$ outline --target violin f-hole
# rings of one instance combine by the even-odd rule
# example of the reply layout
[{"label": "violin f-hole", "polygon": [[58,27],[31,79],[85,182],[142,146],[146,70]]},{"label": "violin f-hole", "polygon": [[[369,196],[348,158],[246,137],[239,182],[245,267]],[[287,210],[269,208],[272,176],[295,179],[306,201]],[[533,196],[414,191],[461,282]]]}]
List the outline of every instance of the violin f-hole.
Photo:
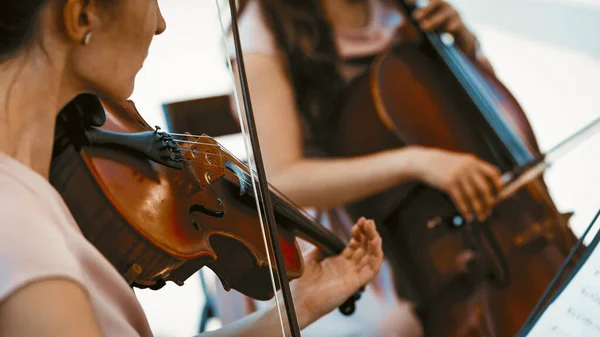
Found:
[{"label": "violin f-hole", "polygon": [[198,212],[212,217],[219,218],[223,218],[225,214],[225,211],[218,210],[212,209],[208,207],[203,205],[199,205],[195,204],[195,205],[190,206],[190,210],[189,213],[192,214],[195,212]]}]

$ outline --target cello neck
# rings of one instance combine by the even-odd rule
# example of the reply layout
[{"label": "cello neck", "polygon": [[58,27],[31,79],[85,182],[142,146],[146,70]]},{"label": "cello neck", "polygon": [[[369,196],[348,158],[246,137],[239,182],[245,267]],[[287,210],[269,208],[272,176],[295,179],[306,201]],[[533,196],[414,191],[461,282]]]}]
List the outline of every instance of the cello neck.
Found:
[{"label": "cello neck", "polygon": [[421,29],[420,26],[412,16],[412,12],[416,7],[406,4],[405,0],[397,0],[398,5],[404,10],[407,19],[420,35],[424,37],[434,51],[437,53],[444,64],[450,71],[469,98],[480,112],[486,123],[494,132],[500,143],[511,157],[514,165],[523,166],[535,160],[534,156],[522,140],[508,124],[502,113],[501,108],[494,98],[494,95],[486,81],[472,63],[460,52],[455,47],[453,43],[447,43],[438,32],[426,32]]},{"label": "cello neck", "polygon": [[481,113],[488,125],[492,128],[502,144],[514,159],[515,163],[520,166],[526,165],[534,160],[534,157],[523,141],[508,124],[494,98],[486,82],[472,64],[467,60],[463,54],[459,52],[453,44],[447,44],[438,33],[427,32],[426,37],[472,101]]}]

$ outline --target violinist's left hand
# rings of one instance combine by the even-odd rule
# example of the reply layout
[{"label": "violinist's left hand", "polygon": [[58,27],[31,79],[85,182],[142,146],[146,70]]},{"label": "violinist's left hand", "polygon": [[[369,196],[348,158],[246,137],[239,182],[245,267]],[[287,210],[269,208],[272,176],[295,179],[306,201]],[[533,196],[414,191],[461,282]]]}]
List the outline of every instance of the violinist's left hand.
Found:
[{"label": "violinist's left hand", "polygon": [[[353,226],[352,233],[353,238],[341,254],[336,256],[325,258],[318,249],[314,249],[305,255],[305,267],[304,274],[298,279],[291,283],[298,315],[300,326],[305,326],[315,321],[338,307],[357,291],[368,283],[379,271],[383,261],[382,240],[377,231],[373,221],[362,218]],[[356,305],[360,305],[359,300]]]},{"label": "violinist's left hand", "polygon": [[[447,32],[453,35],[458,47],[462,49],[466,54],[471,55],[475,53],[475,49],[477,45],[476,39],[473,33],[467,28],[458,12],[447,2],[443,0],[428,0],[426,6],[413,10],[413,16],[416,21],[420,23],[422,30],[429,31],[436,29]],[[411,4],[416,4],[419,0],[407,0]]]}]

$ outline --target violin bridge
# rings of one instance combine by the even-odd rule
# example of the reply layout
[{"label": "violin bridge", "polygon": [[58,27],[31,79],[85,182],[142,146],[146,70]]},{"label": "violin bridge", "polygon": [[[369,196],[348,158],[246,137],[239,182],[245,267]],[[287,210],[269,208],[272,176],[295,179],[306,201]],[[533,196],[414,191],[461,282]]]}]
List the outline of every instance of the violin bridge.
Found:
[{"label": "violin bridge", "polygon": [[225,175],[225,158],[220,146],[214,139],[205,135],[197,137],[188,136],[189,144],[185,145],[185,150],[183,154],[185,160],[188,162],[197,181],[201,187],[208,186],[210,185]]}]

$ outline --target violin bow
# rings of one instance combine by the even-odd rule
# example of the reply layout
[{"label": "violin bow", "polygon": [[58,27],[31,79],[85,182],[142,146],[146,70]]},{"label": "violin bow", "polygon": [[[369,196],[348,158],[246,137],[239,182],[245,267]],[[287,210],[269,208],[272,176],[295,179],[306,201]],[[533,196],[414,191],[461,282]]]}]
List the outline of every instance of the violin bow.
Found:
[{"label": "violin bow", "polygon": [[[248,158],[250,167],[254,166],[258,179],[258,187],[253,182],[257,199],[257,205],[260,217],[260,201],[262,201],[266,218],[262,218],[266,224],[266,228],[270,243],[274,254],[278,280],[281,287],[291,335],[295,337],[300,336],[300,332],[297,319],[285,266],[281,247],[278,238],[278,233],[268,186],[254,117],[247,80],[238,26],[236,0],[229,0],[234,46],[243,101],[248,132],[252,150]],[[254,159],[254,165],[251,164]]]}]

